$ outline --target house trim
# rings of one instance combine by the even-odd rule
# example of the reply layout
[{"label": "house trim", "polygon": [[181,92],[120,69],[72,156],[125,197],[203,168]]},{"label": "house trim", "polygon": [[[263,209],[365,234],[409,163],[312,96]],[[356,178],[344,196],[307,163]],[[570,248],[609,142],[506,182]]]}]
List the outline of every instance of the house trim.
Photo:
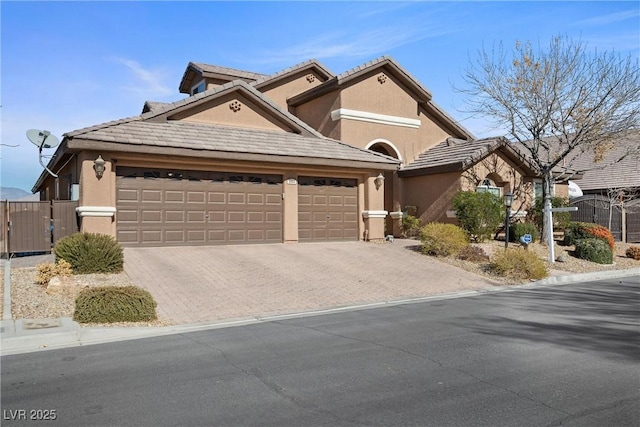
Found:
[{"label": "house trim", "polygon": [[331,117],[333,121],[342,120],[342,119],[360,121],[395,126],[412,128],[416,129],[420,127],[421,123],[421,120],[396,116],[386,115],[362,111],[340,108],[331,112]]},{"label": "house trim", "polygon": [[115,207],[103,206],[81,206],[76,208],[76,211],[80,217],[112,217],[115,215],[116,209]]},{"label": "house trim", "polygon": [[371,218],[386,218],[388,212],[384,210],[366,210],[362,212],[362,217],[366,219]]}]

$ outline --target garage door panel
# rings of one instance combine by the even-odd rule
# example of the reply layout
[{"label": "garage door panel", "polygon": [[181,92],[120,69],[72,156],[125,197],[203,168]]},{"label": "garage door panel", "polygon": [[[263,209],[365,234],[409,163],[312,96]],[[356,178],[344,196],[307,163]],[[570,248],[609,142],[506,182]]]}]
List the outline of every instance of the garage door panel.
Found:
[{"label": "garage door panel", "polygon": [[231,204],[245,204],[245,200],[246,196],[244,193],[229,193],[228,196],[228,203]]},{"label": "garage door panel", "polygon": [[117,211],[117,216],[119,224],[120,223],[137,223],[139,219],[137,210],[130,210],[122,209]]},{"label": "garage door panel", "polygon": [[146,210],[141,213],[143,223],[161,223],[162,221],[162,214],[160,210]]},{"label": "garage door panel", "polygon": [[228,233],[228,241],[238,243],[247,241],[246,240],[246,233],[244,229],[236,229],[234,230],[229,230]]},{"label": "garage door panel", "polygon": [[299,206],[311,206],[311,195],[305,194],[299,194],[298,201]]},{"label": "garage door panel", "polygon": [[300,241],[328,240],[358,240],[357,181],[352,179],[343,179],[316,177],[299,177],[298,234]]},{"label": "garage door panel", "polygon": [[190,191],[188,192],[187,193],[187,203],[193,204],[195,203],[200,204],[204,204],[205,202],[205,192],[201,191],[196,192]]},{"label": "garage door panel", "polygon": [[141,193],[141,201],[144,202],[162,202],[162,190],[142,190]]},{"label": "garage door panel", "polygon": [[282,204],[282,195],[279,191],[277,194],[266,194],[266,197],[265,204],[271,206],[276,206],[280,207]]},{"label": "garage door panel", "polygon": [[[132,168],[117,168],[116,206],[117,210],[116,225],[118,241],[129,246],[160,246],[165,245],[282,242],[282,177],[274,175],[260,175],[201,172],[186,172],[170,176],[162,170],[149,173],[145,170]],[[181,180],[182,176],[191,178]]]},{"label": "garage door panel", "polygon": [[353,196],[344,196],[343,199],[343,205],[356,208],[357,206],[357,197]]},{"label": "garage door panel", "polygon": [[121,243],[137,243],[139,239],[138,238],[138,234],[137,230],[119,230],[117,233],[117,240]]},{"label": "garage door panel", "polygon": [[204,229],[199,229],[201,230],[189,230],[186,232],[187,242],[190,243],[205,243],[206,241],[206,233]]},{"label": "garage door panel", "polygon": [[185,219],[185,215],[184,211],[165,210],[165,222],[170,223],[184,223]]},{"label": "garage door panel", "polygon": [[187,214],[187,220],[189,224],[198,223],[204,223],[206,214],[204,211],[188,211]]},{"label": "garage door panel", "polygon": [[281,224],[282,222],[282,213],[280,212],[266,212],[265,215],[265,223],[276,224]]},{"label": "garage door panel", "polygon": [[218,192],[210,192],[209,191],[208,196],[209,203],[218,204],[226,204],[226,193]]},{"label": "garage door panel", "polygon": [[226,220],[226,215],[225,211],[209,211],[209,222],[216,223],[224,223]]},{"label": "garage door panel", "polygon": [[162,231],[160,230],[143,230],[142,229],[141,234],[142,243],[160,243],[163,241],[162,236]]},{"label": "garage door panel", "polygon": [[248,193],[247,198],[247,203],[251,205],[252,204],[264,205],[265,201],[265,198],[263,194]]},{"label": "garage door panel", "polygon": [[124,203],[128,202],[132,202],[137,203],[139,200],[138,190],[132,189],[118,189],[117,194],[118,201]]},{"label": "garage door panel", "polygon": [[166,190],[165,193],[165,201],[168,202],[184,203],[184,192],[182,191],[178,191]]},{"label": "garage door panel", "polygon": [[226,230],[208,230],[208,241],[214,243],[224,243],[225,241]]},{"label": "garage door panel", "polygon": [[232,211],[228,212],[228,217],[227,221],[230,223],[244,223],[245,221],[245,216],[246,212],[242,211]]}]

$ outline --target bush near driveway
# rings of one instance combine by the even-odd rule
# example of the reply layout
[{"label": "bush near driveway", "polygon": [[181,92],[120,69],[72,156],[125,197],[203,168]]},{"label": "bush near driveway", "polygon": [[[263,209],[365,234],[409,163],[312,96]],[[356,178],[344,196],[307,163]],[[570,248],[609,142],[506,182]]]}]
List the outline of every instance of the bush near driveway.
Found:
[{"label": "bush near driveway", "polygon": [[469,245],[465,232],[459,227],[453,224],[435,223],[430,223],[421,228],[420,233],[422,244],[422,252],[429,255],[438,256],[443,256],[456,255],[464,248]]},{"label": "bush near driveway", "polygon": [[579,240],[575,243],[575,254],[578,258],[602,264],[613,264],[613,253],[607,242],[599,238],[587,238]]},{"label": "bush near driveway", "polygon": [[127,322],[136,322],[156,320],[156,302],[148,291],[135,286],[102,286],[87,288],[80,293],[75,302],[74,320],[80,323],[104,323]]},{"label": "bush near driveway", "polygon": [[108,273],[118,273],[122,271],[124,262],[123,249],[113,237],[108,235],[92,233],[76,233],[65,237],[58,241],[53,249],[57,261],[63,259],[69,263],[75,274]]},{"label": "bush near driveway", "polygon": [[530,251],[518,248],[516,249],[509,249],[502,251],[497,251],[492,258],[489,266],[492,271],[501,276],[505,276],[513,279],[524,280],[532,279],[537,280],[542,279],[548,276],[549,272],[545,262],[540,259],[537,255]]},{"label": "bush near driveway", "polygon": [[490,238],[502,222],[504,210],[502,200],[497,196],[488,192],[482,192],[462,191],[457,193],[452,202],[458,222],[467,234],[470,240],[476,242],[482,242]]},{"label": "bush near driveway", "polygon": [[581,222],[572,222],[565,228],[564,235],[564,244],[568,246],[575,245],[579,240],[589,238],[598,238],[604,240],[609,246],[612,251],[615,247],[615,241],[613,235],[610,230],[605,227],[598,224]]}]

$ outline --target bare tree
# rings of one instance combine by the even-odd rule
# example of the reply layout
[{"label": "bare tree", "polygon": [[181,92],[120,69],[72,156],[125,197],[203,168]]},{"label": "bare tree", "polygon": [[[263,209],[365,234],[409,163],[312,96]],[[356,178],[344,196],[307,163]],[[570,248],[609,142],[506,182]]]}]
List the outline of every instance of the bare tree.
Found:
[{"label": "bare tree", "polygon": [[[538,170],[543,179],[543,195],[546,208],[550,209],[552,186],[559,177],[553,174],[560,169],[563,181],[578,171],[571,170],[569,154],[577,152],[591,154],[596,165],[625,133],[639,128],[640,110],[640,73],[637,60],[629,56],[623,57],[614,52],[587,51],[585,43],[557,35],[546,47],[534,48],[530,42],[524,43],[517,42],[514,49],[507,52],[501,43],[490,51],[480,50],[477,62],[470,62],[463,76],[468,88],[460,89],[469,97],[467,111],[475,115],[490,118],[498,128],[506,131],[514,143],[514,147],[524,153]],[[541,241],[545,242],[550,228],[550,213],[545,208],[545,220]],[[634,154],[628,149],[618,160]]]}]

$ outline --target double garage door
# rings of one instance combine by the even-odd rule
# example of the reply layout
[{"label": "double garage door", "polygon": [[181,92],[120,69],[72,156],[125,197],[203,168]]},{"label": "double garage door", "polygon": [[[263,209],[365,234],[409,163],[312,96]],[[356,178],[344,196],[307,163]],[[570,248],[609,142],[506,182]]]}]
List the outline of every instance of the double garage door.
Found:
[{"label": "double garage door", "polygon": [[[116,223],[117,239],[125,246],[155,246],[260,243],[279,243],[283,241],[283,184],[281,175],[273,175],[246,173],[231,173],[118,167],[116,171],[117,175]],[[299,232],[301,241],[334,240],[357,240],[357,188],[354,180],[332,180],[320,178],[301,177],[299,191]]]}]

